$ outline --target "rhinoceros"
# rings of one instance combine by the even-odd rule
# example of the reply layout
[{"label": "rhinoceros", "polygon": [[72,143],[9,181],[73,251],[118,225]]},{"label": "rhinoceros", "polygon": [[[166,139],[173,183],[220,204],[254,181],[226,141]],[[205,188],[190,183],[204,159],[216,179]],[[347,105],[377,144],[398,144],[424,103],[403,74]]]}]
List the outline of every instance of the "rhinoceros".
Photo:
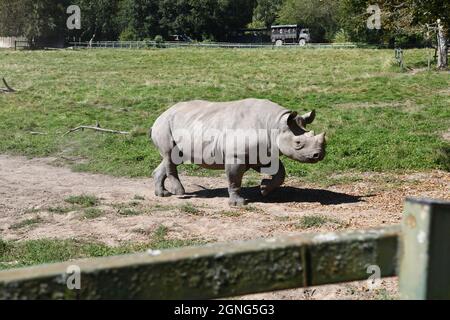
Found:
[{"label": "rhinoceros", "polygon": [[[231,206],[246,205],[246,200],[239,194],[244,173],[250,169],[269,174],[272,179],[264,179],[261,184],[261,194],[266,196],[284,183],[286,173],[282,162],[278,158],[283,155],[303,163],[316,163],[324,159],[326,146],[325,133],[317,135],[305,128],[315,120],[315,110],[300,116],[296,113],[268,100],[252,99],[229,102],[212,102],[199,100],[177,103],[158,117],[150,131],[150,137],[163,159],[161,163],[154,171],[155,191],[156,196],[183,195],[185,190],[178,176],[177,166],[182,163],[195,163],[205,168],[216,169],[225,169],[228,180],[229,202]],[[170,193],[164,185],[167,179],[171,182]]]}]

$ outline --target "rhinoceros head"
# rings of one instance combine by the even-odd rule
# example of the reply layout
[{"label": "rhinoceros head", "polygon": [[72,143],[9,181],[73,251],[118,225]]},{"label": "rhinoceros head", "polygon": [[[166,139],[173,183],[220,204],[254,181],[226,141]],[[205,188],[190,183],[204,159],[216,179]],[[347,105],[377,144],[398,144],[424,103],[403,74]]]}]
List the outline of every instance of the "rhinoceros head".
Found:
[{"label": "rhinoceros head", "polygon": [[305,163],[315,163],[324,159],[326,143],[325,138],[325,133],[315,135],[313,131],[307,131],[306,126],[314,121],[315,117],[315,110],[300,117],[296,112],[292,112],[282,117],[280,127],[280,133],[277,141],[280,152],[290,158]]}]

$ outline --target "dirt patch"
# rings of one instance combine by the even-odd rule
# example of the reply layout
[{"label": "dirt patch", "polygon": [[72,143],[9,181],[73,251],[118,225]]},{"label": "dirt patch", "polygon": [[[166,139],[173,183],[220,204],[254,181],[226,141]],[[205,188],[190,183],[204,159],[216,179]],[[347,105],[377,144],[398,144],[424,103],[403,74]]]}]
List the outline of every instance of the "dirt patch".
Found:
[{"label": "dirt patch", "polygon": [[[27,159],[22,157],[0,156],[0,233],[4,240],[25,240],[45,238],[65,239],[69,238],[90,239],[112,245],[116,245],[126,241],[145,242],[149,240],[149,234],[161,225],[168,227],[168,238],[190,239],[194,238],[213,242],[264,238],[301,232],[317,232],[341,229],[360,229],[400,223],[405,196],[427,197],[450,200],[450,173],[438,171],[400,175],[367,173],[360,176],[359,182],[334,186],[326,189],[296,180],[288,180],[285,186],[265,200],[260,196],[257,187],[245,188],[244,193],[251,205],[243,209],[230,209],[227,203],[226,180],[222,177],[181,177],[188,193],[183,197],[155,198],[152,179],[130,179],[74,172],[67,168],[52,166],[56,159]],[[305,298],[305,293],[310,299],[331,297],[340,298],[365,298],[364,284],[350,284],[343,286],[320,287],[314,292],[296,290],[255,296],[259,298]],[[88,194],[99,200],[96,211],[86,212],[86,208],[67,203],[66,198]],[[302,217],[319,216],[333,223],[318,223],[306,228],[300,222]],[[395,284],[390,286],[378,296],[395,296]],[[23,221],[36,221],[31,224]]]},{"label": "dirt patch", "polygon": [[446,88],[446,89],[441,90],[437,92],[439,95],[450,96],[450,88]]},{"label": "dirt patch", "polygon": [[247,300],[322,300],[394,300],[399,299],[398,288],[398,278],[386,278],[381,280],[379,286],[375,288],[369,288],[367,282],[354,282],[342,284],[307,288],[301,289],[279,291],[277,292],[249,295],[242,297],[238,299]]},{"label": "dirt patch", "polygon": [[450,142],[450,129],[442,135],[443,139]]}]

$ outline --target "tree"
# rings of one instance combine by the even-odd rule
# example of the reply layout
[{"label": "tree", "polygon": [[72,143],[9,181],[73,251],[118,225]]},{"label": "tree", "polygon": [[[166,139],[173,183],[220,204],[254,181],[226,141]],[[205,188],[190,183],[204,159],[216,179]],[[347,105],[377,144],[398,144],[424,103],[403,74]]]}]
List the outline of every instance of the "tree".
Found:
[{"label": "tree", "polygon": [[436,23],[437,23],[437,43],[438,49],[437,47],[438,59],[438,68],[441,69],[447,69],[448,67],[448,28],[445,27],[441,19],[438,19]]},{"label": "tree", "polygon": [[160,34],[160,29],[159,22],[160,18],[159,13],[159,0],[120,0],[117,19],[119,28],[122,32],[125,30],[134,32],[138,39],[152,38],[156,35]]},{"label": "tree", "polygon": [[437,41],[438,63],[438,69],[444,69],[448,68],[448,52],[450,28],[450,1],[432,0],[409,0],[408,3],[414,16],[413,23],[423,26],[431,27],[432,29],[436,31]]},{"label": "tree", "polygon": [[163,35],[174,34],[186,34],[195,39],[202,40],[208,39],[225,40],[232,31],[246,26],[251,21],[255,2],[254,0],[179,0],[175,1],[171,0],[160,0],[159,6],[160,26]]},{"label": "tree", "polygon": [[189,18],[188,17],[190,13],[191,8],[188,0],[160,0],[158,14],[160,15],[160,19],[159,23],[162,31],[161,34],[164,36],[171,34],[185,33],[195,37],[193,27]]},{"label": "tree", "polygon": [[256,0],[217,0],[219,7],[218,18],[216,22],[216,26],[217,26],[215,34],[216,39],[221,40],[227,40],[229,36],[233,31],[244,28],[252,21],[253,14],[256,4]]},{"label": "tree", "polygon": [[118,22],[119,0],[73,0],[72,2],[80,7],[81,11],[81,30],[75,30],[70,32],[71,36],[80,38],[86,40],[92,39],[94,34],[96,40],[117,40],[120,33]]},{"label": "tree", "polygon": [[405,0],[401,1],[391,0],[380,0],[384,12],[383,17],[384,18],[383,27],[393,32],[399,33],[399,31],[424,37],[428,30],[435,30],[437,39],[438,63],[438,68],[443,69],[448,67],[447,51],[448,47],[448,35],[450,24],[450,4],[448,1],[432,0]]},{"label": "tree", "polygon": [[68,4],[68,0],[0,0],[0,33],[6,36],[24,36],[28,39],[30,46],[34,47],[42,41],[54,38],[63,38],[66,31],[66,17],[65,10]]},{"label": "tree", "polygon": [[279,13],[278,22],[284,24],[297,24],[309,28],[312,34],[312,38],[316,41],[330,40],[333,39],[335,33],[338,29],[339,31],[338,18],[340,2],[333,0],[285,0]]},{"label": "tree", "polygon": [[0,0],[0,36],[23,36],[25,27],[26,19],[25,13],[29,6],[30,2],[22,0]]},{"label": "tree", "polygon": [[379,43],[383,41],[384,30],[371,30],[367,28],[366,22],[369,16],[367,10],[369,3],[367,0],[341,0],[340,3],[338,23],[341,28],[347,32],[350,37],[351,41],[369,43]]},{"label": "tree", "polygon": [[264,27],[268,28],[275,22],[278,17],[278,14],[282,6],[283,0],[257,0],[257,4],[253,12],[253,18],[250,27],[259,28],[264,28]]},{"label": "tree", "polygon": [[450,2],[438,0],[377,0],[381,10],[382,30],[369,30],[366,26],[366,21],[368,17],[366,9],[373,1],[361,0],[341,0],[340,15],[341,19],[339,23],[350,35],[353,41],[376,42],[384,42],[393,45],[404,46],[410,44],[417,45],[424,41],[426,32],[430,30],[436,33],[438,53],[438,68],[448,68],[448,60],[447,55],[450,24]]}]

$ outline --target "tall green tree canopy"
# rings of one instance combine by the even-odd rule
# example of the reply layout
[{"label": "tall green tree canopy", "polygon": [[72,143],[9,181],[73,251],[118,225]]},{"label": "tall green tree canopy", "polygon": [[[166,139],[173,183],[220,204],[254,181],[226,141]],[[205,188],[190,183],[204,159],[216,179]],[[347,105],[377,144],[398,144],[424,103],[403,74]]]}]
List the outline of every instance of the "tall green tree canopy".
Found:
[{"label": "tall green tree canopy", "polygon": [[84,40],[90,40],[95,34],[95,40],[117,40],[120,33],[118,21],[119,4],[119,0],[73,0],[72,3],[79,6],[81,10],[81,30],[75,30],[70,32],[70,36],[79,37]]},{"label": "tall green tree canopy", "polygon": [[[120,38],[134,40],[153,38],[157,35],[185,34],[197,40],[211,39],[226,42],[234,32],[247,26],[265,28],[275,23],[290,24],[298,24],[311,30],[313,42],[331,41],[338,32],[343,37],[358,42],[404,46],[411,45],[416,46],[424,43],[426,26],[431,26],[428,30],[440,30],[439,42],[434,35],[434,41],[443,44],[441,52],[447,47],[450,27],[450,1],[434,0],[376,0],[381,10],[381,30],[368,29],[366,23],[370,15],[367,11],[368,6],[375,2],[368,0],[0,0],[0,36],[26,36],[29,40],[53,37],[80,38],[85,41],[91,39],[95,33],[95,40],[116,40]],[[67,30],[66,25],[67,14],[65,9],[72,4],[78,5],[81,10],[81,30]]]},{"label": "tall green tree canopy", "polygon": [[258,0],[255,9],[254,7],[252,23],[251,22],[250,27],[258,28],[262,28],[266,27],[268,28],[277,20],[279,12],[283,3],[283,0]]},{"label": "tall green tree canopy", "polygon": [[37,41],[42,38],[49,38],[59,36],[65,32],[66,18],[65,11],[68,5],[68,0],[0,0],[0,34],[6,36],[26,36],[30,41],[34,39]]},{"label": "tall green tree canopy", "polygon": [[338,24],[339,16],[338,18],[340,2],[335,0],[284,0],[279,15],[278,22],[284,24],[297,24],[309,28],[314,41],[324,41],[331,40],[336,32],[339,28]]},{"label": "tall green tree canopy", "polygon": [[159,6],[160,26],[161,30],[166,34],[171,33],[183,33],[199,40],[206,39],[225,40],[231,31],[244,27],[251,21],[255,2],[254,0],[180,0],[176,1],[170,0],[160,0]]},{"label": "tall green tree canopy", "polygon": [[416,44],[424,36],[425,24],[429,24],[436,23],[436,20],[440,18],[443,22],[447,31],[449,28],[450,6],[450,2],[438,0],[379,0],[376,2],[379,6],[381,10],[381,30],[369,30],[366,25],[369,15],[366,11],[369,5],[374,3],[368,0],[340,0],[340,4],[339,25],[343,27],[352,37],[354,41],[399,44],[409,43]]}]

